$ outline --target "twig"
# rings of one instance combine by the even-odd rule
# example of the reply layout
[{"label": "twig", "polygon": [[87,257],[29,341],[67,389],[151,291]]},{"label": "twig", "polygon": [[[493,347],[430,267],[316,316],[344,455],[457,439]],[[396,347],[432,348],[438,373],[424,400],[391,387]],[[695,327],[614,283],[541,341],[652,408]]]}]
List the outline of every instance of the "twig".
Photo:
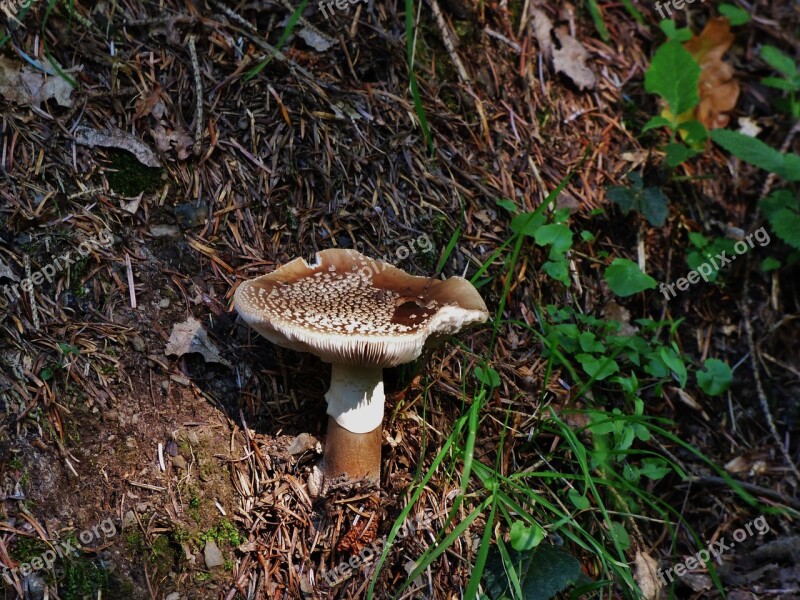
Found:
[{"label": "twig", "polygon": [[134,281],[130,256],[126,253],[125,261],[126,265],[127,279],[129,288],[130,302],[131,308],[133,309],[137,308],[136,295],[134,285]]},{"label": "twig", "polygon": [[471,82],[465,68],[456,51],[451,31],[444,17],[438,4],[437,0],[427,0],[430,6],[435,18],[445,46],[462,82],[471,88]]},{"label": "twig", "polygon": [[203,127],[203,108],[202,85],[199,63],[196,48],[196,39],[194,35],[190,35],[188,42],[193,71],[196,97],[196,108],[195,139],[193,149],[194,154],[199,155],[201,151],[201,146]]},{"label": "twig", "polygon": [[[737,484],[747,491],[782,503],[795,509],[800,510],[800,502],[789,497],[777,491],[759,486],[751,483],[738,480],[734,480]],[[714,476],[691,476],[686,478],[685,482],[701,485],[713,485],[730,486],[729,482],[725,478]]]},{"label": "twig", "polygon": [[[740,304],[755,382],[759,404],[766,420],[771,436],[779,448],[784,460],[800,483],[800,471],[793,461],[788,449],[779,435],[772,416],[759,372],[758,359],[752,331],[751,315],[747,300],[750,279],[749,254],[745,254],[745,273]],[[769,194],[776,178],[775,173],[770,173],[763,186],[754,217],[754,221],[758,220],[761,200]],[[790,131],[781,148],[781,152],[786,152],[790,146],[794,138],[800,131],[800,121],[798,121]]]},{"label": "twig", "polygon": [[[35,294],[32,286],[28,286],[31,290],[29,296],[34,328],[38,331],[40,323],[38,315],[38,308],[36,303]],[[25,254],[24,257],[24,266],[26,277],[29,283],[31,280],[31,268],[29,255]]]}]

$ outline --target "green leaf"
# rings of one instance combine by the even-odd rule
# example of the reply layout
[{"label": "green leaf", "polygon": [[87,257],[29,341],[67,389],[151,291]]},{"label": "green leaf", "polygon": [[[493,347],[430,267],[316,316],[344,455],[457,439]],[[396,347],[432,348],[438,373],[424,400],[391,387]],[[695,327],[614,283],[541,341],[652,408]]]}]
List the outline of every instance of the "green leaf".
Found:
[{"label": "green leaf", "polygon": [[566,259],[562,256],[562,260],[549,260],[542,265],[542,270],[550,277],[566,285],[570,284],[569,276]]},{"label": "green leaf", "polygon": [[586,510],[591,506],[590,502],[585,495],[580,495],[576,489],[571,488],[568,493],[568,497],[572,504],[579,510]]},{"label": "green leaf", "polygon": [[663,459],[657,458],[645,458],[642,460],[643,466],[639,469],[641,474],[652,480],[659,480],[671,472],[672,470]]},{"label": "green leaf", "polygon": [[645,124],[642,130],[642,134],[652,129],[665,126],[672,128],[673,124],[670,120],[664,117],[660,116],[654,116]]},{"label": "green leaf", "polygon": [[666,162],[668,166],[672,168],[676,167],[699,153],[699,152],[679,142],[675,142],[665,145],[663,148],[666,154]]},{"label": "green leaf", "polygon": [[789,181],[800,181],[800,156],[793,153],[784,154],[758,139],[738,132],[724,129],[718,129],[710,131],[710,138],[730,153],[744,161],[771,172],[775,173]]},{"label": "green leaf", "polygon": [[793,80],[782,79],[775,77],[765,77],[760,81],[766,86],[782,90],[782,91],[793,92],[800,90],[800,84]]},{"label": "green leaf", "polygon": [[604,344],[596,339],[596,337],[594,333],[588,331],[580,333],[579,341],[581,348],[584,352],[599,352],[597,353],[605,352],[606,348]]},{"label": "green leaf", "polygon": [[681,388],[685,388],[687,377],[687,371],[683,361],[674,349],[671,348],[661,347],[660,353],[660,357],[663,361],[678,377]]},{"label": "green leaf", "polygon": [[696,120],[689,120],[678,125],[678,129],[683,130],[687,132],[687,142],[690,144],[697,144],[704,143],[708,137],[708,131],[702,123]]},{"label": "green leaf", "polygon": [[486,371],[481,367],[477,366],[474,370],[476,378],[484,384],[492,388],[500,387],[499,386],[501,382],[500,377],[497,371],[491,367],[487,367]]},{"label": "green leaf", "polygon": [[628,259],[616,258],[609,267],[605,270],[604,277],[612,292],[621,297],[625,297],[630,296],[648,289],[654,289],[657,285],[656,281],[648,275],[642,273],[637,264]]},{"label": "green leaf", "polygon": [[522,521],[514,521],[510,529],[510,539],[512,547],[519,552],[527,551],[539,545],[545,536],[545,532],[542,527],[537,524],[533,524],[529,525]]},{"label": "green leaf", "polygon": [[549,224],[541,227],[534,233],[534,239],[539,246],[551,245],[554,251],[559,253],[563,253],[570,249],[572,245],[572,232],[567,225],[560,224]]},{"label": "green leaf", "polygon": [[533,237],[536,232],[546,221],[546,217],[543,213],[528,212],[517,214],[511,221],[511,229],[516,233]]},{"label": "green leaf", "polygon": [[762,262],[761,269],[764,272],[768,272],[779,269],[782,265],[781,261],[773,257],[768,257]]},{"label": "green leaf", "polygon": [[800,215],[797,213],[788,209],[781,209],[774,214],[770,221],[770,223],[776,235],[793,248],[800,249]]},{"label": "green leaf", "polygon": [[789,78],[793,78],[797,73],[797,66],[793,59],[787,54],[775,47],[770,45],[764,45],[761,50],[760,54],[762,59],[766,62],[773,68]]},{"label": "green leaf", "polygon": [[623,551],[627,550],[630,546],[631,542],[630,537],[622,523],[616,522],[611,522],[611,526],[610,531],[611,537],[615,539]]},{"label": "green leaf", "polygon": [[697,373],[698,386],[708,395],[713,396],[717,396],[722,394],[728,390],[733,380],[732,371],[726,363],[717,359],[711,358],[704,361],[704,369]]},{"label": "green leaf", "polygon": [[582,353],[575,355],[575,358],[581,365],[584,371],[591,377],[600,381],[610,376],[619,371],[619,366],[614,360],[604,356],[598,358],[589,354]]},{"label": "green leaf", "polygon": [[550,600],[558,593],[577,581],[581,574],[580,562],[562,548],[549,544],[541,544],[530,551],[521,553],[513,550],[509,553],[510,564],[504,562],[497,547],[492,547],[485,566],[484,575],[488,596],[493,600],[500,600],[511,595],[511,585],[507,570],[513,570],[521,586],[524,600]]},{"label": "green leaf", "polygon": [[516,205],[512,200],[508,199],[499,199],[495,201],[497,205],[512,213],[516,213],[518,209]]},{"label": "green leaf", "polygon": [[729,18],[730,25],[737,26],[745,24],[749,22],[751,18],[748,12],[732,4],[723,3],[719,5],[718,9],[720,13]]},{"label": "green leaf", "polygon": [[650,224],[657,227],[663,226],[669,214],[668,204],[668,200],[660,188],[648,187],[642,191],[641,211]]},{"label": "green leaf", "polygon": [[668,39],[680,42],[684,42],[689,40],[694,36],[689,28],[678,28],[675,21],[670,19],[660,21],[659,26],[663,32],[664,32]]},{"label": "green leaf", "polygon": [[589,231],[584,230],[580,232],[580,236],[583,241],[587,242],[591,242],[595,240],[596,239],[594,234],[593,233]]},{"label": "green leaf", "polygon": [[698,86],[701,70],[698,64],[692,56],[682,45],[679,41],[671,40],[662,45],[656,52],[645,75],[645,88],[647,92],[657,94],[666,100],[673,115],[679,115],[699,104],[699,95]]}]

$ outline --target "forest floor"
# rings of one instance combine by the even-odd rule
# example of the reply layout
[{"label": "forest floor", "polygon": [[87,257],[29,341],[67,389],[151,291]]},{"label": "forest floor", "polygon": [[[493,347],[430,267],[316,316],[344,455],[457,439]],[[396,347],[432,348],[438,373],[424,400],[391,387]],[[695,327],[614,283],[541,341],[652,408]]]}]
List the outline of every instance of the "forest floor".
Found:
[{"label": "forest floor", "polygon": [[[564,559],[561,585],[528,571],[520,586],[546,598],[571,584],[599,597],[800,598],[800,476],[800,280],[796,252],[769,228],[759,203],[786,182],[734,157],[712,142],[673,169],[664,164],[665,131],[641,129],[662,108],[643,83],[653,55],[664,42],[657,3],[426,2],[309,4],[301,14],[280,1],[58,2],[0,0],[4,23],[0,61],[0,569],[5,598],[156,598],[161,599],[402,598],[456,599],[474,591],[499,599],[500,546],[542,563]],[[328,365],[313,356],[275,347],[240,321],[230,302],[238,283],[325,248],[353,248],[419,275],[464,276],[474,281],[492,314],[490,321],[426,355],[410,370],[389,371],[381,488],[343,489],[315,499],[306,481],[325,441]],[[758,127],[760,139],[785,152],[800,149],[796,120],[772,107],[782,92],[761,82],[775,73],[761,57],[764,44],[799,58],[797,2],[739,2],[751,18],[736,27],[725,59],[738,85],[734,105],[718,116],[729,128]],[[632,294],[618,289],[645,274],[666,285],[687,275],[691,256],[759,232],[749,250],[710,281],[701,280],[669,297],[652,284]],[[678,24],[698,34],[719,9],[715,3],[667,3]],[[386,562],[367,561],[334,582],[326,574],[376,540]],[[621,284],[609,272],[611,262],[638,270]],[[709,547],[720,556],[705,565],[687,558]],[[641,211],[623,212],[613,194],[636,201]],[[642,190],[631,188],[630,172],[642,176]]]}]

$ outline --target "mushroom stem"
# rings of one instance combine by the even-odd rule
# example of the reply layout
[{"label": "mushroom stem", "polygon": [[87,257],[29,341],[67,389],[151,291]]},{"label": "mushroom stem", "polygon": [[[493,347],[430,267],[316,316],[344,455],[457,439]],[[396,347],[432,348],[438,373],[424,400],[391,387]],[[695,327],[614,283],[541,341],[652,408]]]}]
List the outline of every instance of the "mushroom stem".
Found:
[{"label": "mushroom stem", "polygon": [[328,402],[329,425],[324,457],[324,476],[327,482],[344,474],[349,479],[367,478],[379,484],[384,399],[383,370],[379,367],[359,367],[333,363],[330,388],[325,396]]}]

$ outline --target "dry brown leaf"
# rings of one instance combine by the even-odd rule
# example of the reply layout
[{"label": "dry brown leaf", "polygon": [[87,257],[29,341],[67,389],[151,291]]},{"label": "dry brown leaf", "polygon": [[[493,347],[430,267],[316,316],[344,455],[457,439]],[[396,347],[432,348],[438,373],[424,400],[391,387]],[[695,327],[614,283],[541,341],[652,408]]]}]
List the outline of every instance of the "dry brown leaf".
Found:
[{"label": "dry brown leaf", "polygon": [[74,104],[71,96],[74,90],[68,81],[57,75],[53,76],[35,70],[27,65],[0,56],[0,94],[9,101],[21,105],[28,105],[39,106],[44,102],[52,98],[61,106],[70,107]]},{"label": "dry brown leaf", "polygon": [[165,354],[181,356],[188,353],[200,353],[206,362],[216,362],[228,366],[232,366],[226,360],[221,357],[218,349],[208,338],[207,333],[200,322],[190,316],[185,322],[175,324],[165,349]]},{"label": "dry brown leaf", "polygon": [[554,30],[562,48],[553,50],[553,64],[556,71],[566,74],[580,89],[594,89],[596,82],[596,77],[593,71],[587,64],[589,53],[584,46],[569,34],[566,27],[560,27]]},{"label": "dry brown leaf", "polygon": [[700,102],[696,108],[695,117],[708,129],[725,127],[731,118],[726,114],[735,107],[740,91],[739,82],[735,79],[732,67],[721,59],[733,44],[734,36],[730,29],[729,20],[723,16],[710,20],[701,33],[683,45],[697,61],[701,68],[699,84]]},{"label": "dry brown leaf", "polygon": [[158,125],[153,132],[153,137],[155,141],[157,150],[162,153],[169,153],[173,148],[173,144],[179,160],[184,160],[189,157],[193,143],[193,138],[184,131],[176,130],[167,131],[162,125]]},{"label": "dry brown leaf", "polygon": [[649,600],[653,600],[658,597],[662,586],[657,575],[658,565],[657,561],[648,554],[643,552],[637,552],[635,558],[635,570],[634,574],[635,580],[642,594],[642,598]]}]

